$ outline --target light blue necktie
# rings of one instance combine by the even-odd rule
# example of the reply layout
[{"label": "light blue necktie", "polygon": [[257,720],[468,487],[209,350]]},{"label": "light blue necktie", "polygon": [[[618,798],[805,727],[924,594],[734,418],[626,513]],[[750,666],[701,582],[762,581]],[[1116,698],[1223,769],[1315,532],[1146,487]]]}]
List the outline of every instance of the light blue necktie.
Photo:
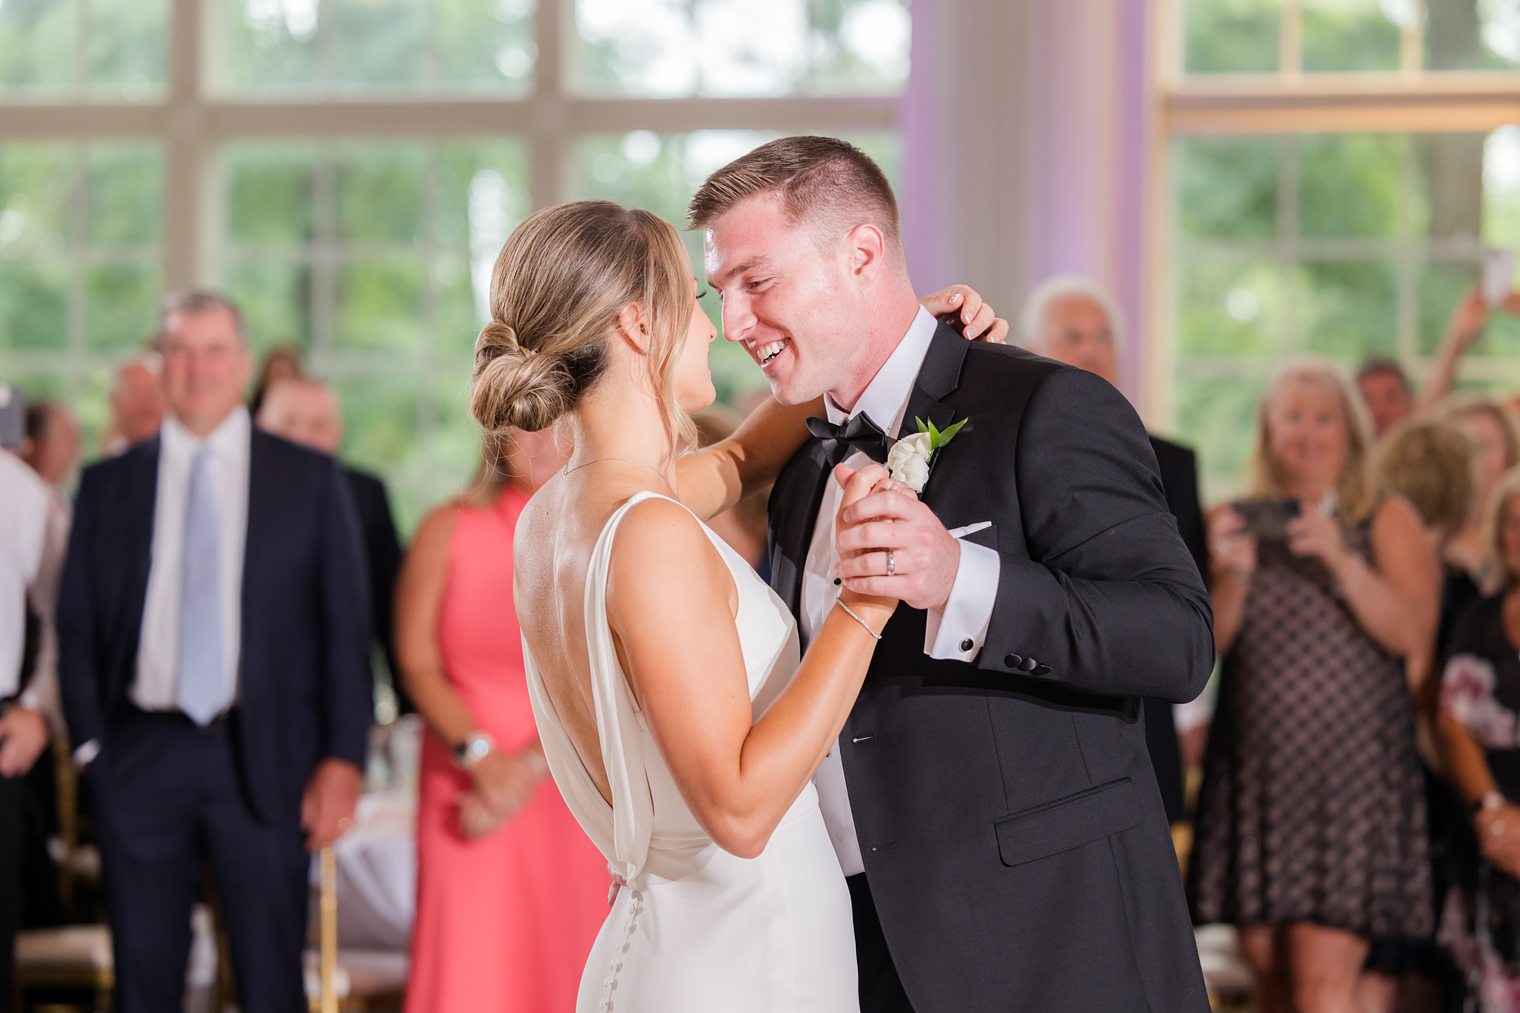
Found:
[{"label": "light blue necktie", "polygon": [[177,704],[182,711],[200,726],[208,725],[223,709],[226,697],[222,659],[222,629],[219,527],[215,489],[210,471],[211,454],[204,445],[195,452],[188,485],[182,559],[177,686]]}]

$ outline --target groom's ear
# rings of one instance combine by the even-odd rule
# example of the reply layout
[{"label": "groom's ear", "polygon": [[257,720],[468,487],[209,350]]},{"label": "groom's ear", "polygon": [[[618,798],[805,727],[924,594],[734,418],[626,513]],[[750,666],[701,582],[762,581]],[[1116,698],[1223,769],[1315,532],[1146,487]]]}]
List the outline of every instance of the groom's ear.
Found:
[{"label": "groom's ear", "polygon": [[647,313],[641,303],[631,302],[623,307],[615,321],[615,327],[618,337],[630,345],[640,354],[647,354],[649,341],[649,330]]},{"label": "groom's ear", "polygon": [[863,223],[853,228],[845,238],[851,276],[868,283],[885,270],[886,240],[880,229],[869,223]]}]

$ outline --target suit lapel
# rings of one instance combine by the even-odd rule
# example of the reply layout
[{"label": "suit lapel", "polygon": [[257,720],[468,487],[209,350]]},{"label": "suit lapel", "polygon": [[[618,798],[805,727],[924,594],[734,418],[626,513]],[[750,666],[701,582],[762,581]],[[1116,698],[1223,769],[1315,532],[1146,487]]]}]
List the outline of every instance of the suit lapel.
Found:
[{"label": "suit lapel", "polygon": [[141,447],[139,459],[135,461],[128,474],[124,500],[128,507],[126,519],[126,541],[130,568],[125,605],[124,629],[128,631],[134,654],[139,640],[153,556],[153,542],[161,449],[161,438],[155,437]]},{"label": "suit lapel", "polygon": [[254,593],[261,575],[259,564],[275,536],[272,526],[276,512],[271,498],[279,483],[268,480],[268,471],[273,466],[269,454],[271,438],[258,429],[253,427],[250,438],[248,496],[243,573],[240,606],[245,633],[248,627],[250,601],[262,600]]},{"label": "suit lapel", "polygon": [[940,324],[937,328],[915,382],[902,423],[895,438],[902,439],[917,432],[917,420],[922,419],[942,430],[955,421],[953,407],[944,401],[957,387],[969,344],[967,340],[946,325]]}]

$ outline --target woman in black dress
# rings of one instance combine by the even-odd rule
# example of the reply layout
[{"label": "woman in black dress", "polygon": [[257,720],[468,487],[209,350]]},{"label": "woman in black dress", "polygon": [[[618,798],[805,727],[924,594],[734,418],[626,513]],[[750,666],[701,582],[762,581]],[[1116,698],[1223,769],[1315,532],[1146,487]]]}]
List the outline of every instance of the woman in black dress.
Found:
[{"label": "woman in black dress", "polygon": [[[1440,564],[1412,508],[1397,495],[1374,500],[1366,483],[1366,412],[1346,382],[1328,366],[1302,362],[1283,369],[1269,386],[1260,411],[1252,504],[1221,508],[1210,517],[1216,641],[1223,665],[1219,702],[1206,761],[1190,878],[1195,921],[1235,924],[1257,980],[1257,1010],[1338,1013],[1359,1008],[1358,989],[1370,937],[1427,935],[1432,921],[1423,793],[1404,659],[1427,649],[1435,631]],[[1294,517],[1275,506],[1288,500]]]},{"label": "woman in black dress", "polygon": [[1520,470],[1512,470],[1498,483],[1489,526],[1489,545],[1502,593],[1472,602],[1457,620],[1442,677],[1438,730],[1447,758],[1449,776],[1471,811],[1469,862],[1448,897],[1441,923],[1441,939],[1465,972],[1472,992],[1484,1012],[1520,1010],[1520,941],[1513,937],[1520,923],[1520,833]]}]

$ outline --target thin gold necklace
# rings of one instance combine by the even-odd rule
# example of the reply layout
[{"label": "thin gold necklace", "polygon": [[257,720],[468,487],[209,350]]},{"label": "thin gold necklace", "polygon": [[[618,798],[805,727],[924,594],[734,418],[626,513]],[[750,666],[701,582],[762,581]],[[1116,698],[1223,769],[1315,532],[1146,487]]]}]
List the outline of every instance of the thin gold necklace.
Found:
[{"label": "thin gold necklace", "polygon": [[618,457],[609,457],[592,460],[572,467],[567,466],[563,473],[566,475],[594,464],[612,462],[627,463],[653,471],[663,479],[667,478],[665,472],[647,463]]}]

